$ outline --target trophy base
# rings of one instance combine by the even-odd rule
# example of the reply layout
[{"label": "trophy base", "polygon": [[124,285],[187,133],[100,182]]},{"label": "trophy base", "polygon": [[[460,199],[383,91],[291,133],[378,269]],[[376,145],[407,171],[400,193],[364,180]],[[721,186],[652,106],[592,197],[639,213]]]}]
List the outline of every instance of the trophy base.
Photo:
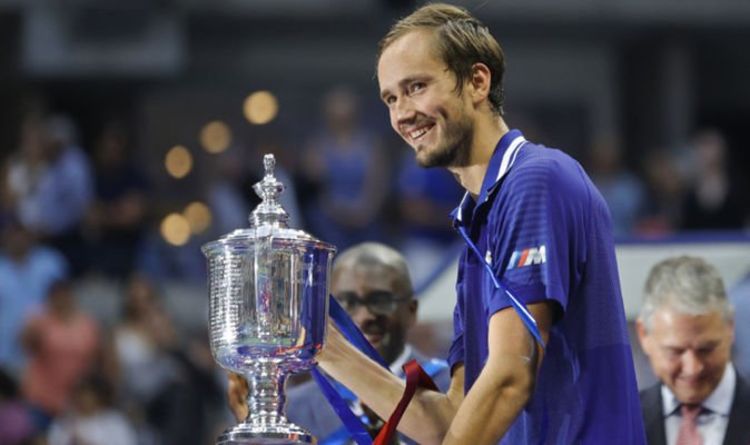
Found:
[{"label": "trophy base", "polygon": [[239,424],[225,431],[217,440],[216,445],[306,445],[315,443],[314,437],[305,431],[292,425],[288,425],[272,427],[267,426],[257,427],[247,424]]}]

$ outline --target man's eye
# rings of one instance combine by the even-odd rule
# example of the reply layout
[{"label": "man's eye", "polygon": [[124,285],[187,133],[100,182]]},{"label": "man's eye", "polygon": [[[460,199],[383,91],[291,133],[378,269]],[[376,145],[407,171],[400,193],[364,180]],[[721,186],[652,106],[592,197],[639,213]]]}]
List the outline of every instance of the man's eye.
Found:
[{"label": "man's eye", "polygon": [[396,102],[395,96],[387,96],[384,100],[385,104],[387,105],[391,105]]},{"label": "man's eye", "polygon": [[425,85],[423,82],[414,82],[416,83],[412,83],[409,88],[410,93],[415,93],[423,89],[424,89]]},{"label": "man's eye", "polygon": [[667,348],[665,351],[667,357],[674,359],[679,357],[681,356],[683,352],[681,349],[675,348]]}]

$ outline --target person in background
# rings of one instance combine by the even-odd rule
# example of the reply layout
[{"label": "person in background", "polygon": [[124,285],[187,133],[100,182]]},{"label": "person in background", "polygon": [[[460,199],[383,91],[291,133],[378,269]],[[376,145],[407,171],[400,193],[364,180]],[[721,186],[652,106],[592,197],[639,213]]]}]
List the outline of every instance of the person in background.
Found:
[{"label": "person in background", "polygon": [[84,229],[89,251],[87,261],[89,269],[116,279],[125,279],[131,274],[146,227],[149,207],[148,200],[149,185],[140,168],[130,159],[131,141],[128,132],[123,123],[112,121],[105,125],[96,142],[94,157],[94,195],[92,203],[87,210]]},{"label": "person in background", "polygon": [[106,379],[93,375],[83,379],[76,386],[71,397],[71,404],[64,414],[53,421],[48,434],[48,445],[69,445],[73,444],[92,445],[138,445],[136,434],[124,415],[113,407],[113,391]]},{"label": "person in background", "polygon": [[13,378],[0,368],[0,444],[7,445],[22,445],[29,444],[32,439],[35,435],[35,431],[33,421],[31,414],[20,397],[17,385]]},{"label": "person in background", "polygon": [[737,185],[730,174],[727,144],[722,134],[716,130],[706,129],[697,133],[693,139],[692,146],[695,172],[689,185],[682,210],[682,229],[697,230],[740,229],[745,222],[747,208],[743,203],[743,199]]},{"label": "person in background", "polygon": [[55,250],[38,243],[36,237],[15,218],[11,217],[0,228],[0,365],[18,378],[25,364],[25,358],[21,343],[20,335],[30,316],[41,310],[52,284],[68,276],[68,265],[64,257]]},{"label": "person in background", "polygon": [[[733,351],[733,361],[738,370],[746,379],[750,379],[750,323],[744,323],[740,322],[735,324],[735,339]],[[729,291],[729,297],[735,311],[735,320],[750,320],[750,273],[747,273],[743,278],[736,283]]]},{"label": "person in background", "polygon": [[68,259],[72,275],[76,276],[84,271],[86,258],[81,247],[83,240],[80,233],[80,227],[93,196],[93,179],[88,157],[78,145],[76,128],[72,120],[66,115],[54,115],[42,119],[30,118],[22,128],[22,146],[9,167],[8,180],[16,215],[24,226],[38,235],[46,243],[58,249]]},{"label": "person in background", "polygon": [[396,193],[400,215],[400,228],[403,237],[398,248],[406,258],[413,281],[418,288],[424,285],[440,265],[446,261],[446,251],[456,254],[457,250],[450,248],[461,241],[451,226],[448,216],[462,195],[460,187],[448,171],[437,169],[426,169],[419,167],[412,154],[405,154],[401,162]]},{"label": "person in background", "polygon": [[683,256],[666,259],[655,265],[651,270],[645,285],[644,300],[637,322],[637,333],[642,347],[660,383],[641,392],[642,409],[649,445],[745,445],[750,443],[750,424],[747,420],[750,412],[750,386],[737,372],[731,361],[730,353],[734,337],[734,320],[732,308],[727,298],[722,279],[715,268],[700,258]]},{"label": "person in background", "polygon": [[22,333],[22,343],[27,352],[28,363],[21,380],[22,395],[39,412],[37,417],[40,427],[45,428],[51,418],[62,413],[68,404],[75,385],[99,364],[96,360],[100,355],[100,329],[97,323],[88,315],[79,309],[70,282],[63,280],[55,283],[51,286],[44,311],[31,318]]},{"label": "person in background", "polygon": [[607,202],[612,218],[614,236],[619,237],[632,235],[636,222],[644,209],[644,187],[640,179],[629,171],[623,163],[621,148],[613,137],[600,138],[591,148],[589,155],[589,170],[592,180]]},{"label": "person in background", "polygon": [[[450,377],[447,366],[443,361],[425,357],[406,342],[408,331],[416,323],[418,303],[413,297],[413,288],[405,260],[397,251],[381,243],[367,242],[351,247],[337,256],[331,276],[331,293],[346,310],[371,344],[375,347],[395,374],[401,375],[403,365],[413,359],[418,360],[442,390],[447,389]],[[287,394],[287,414],[290,420],[309,430],[322,443],[348,443],[349,437],[345,428],[314,381],[309,381],[289,390]],[[247,416],[246,395],[246,384],[242,377],[232,373],[230,377],[230,405],[239,419]],[[343,391],[353,411],[361,417],[371,432],[377,432],[384,421],[347,391]],[[407,437],[401,437],[403,443],[414,444]]]},{"label": "person in background", "polygon": [[323,100],[324,129],[321,133],[314,136],[305,152],[304,173],[310,183],[319,185],[319,194],[314,201],[303,203],[307,205],[305,219],[314,235],[344,249],[358,242],[380,238],[379,212],[383,204],[386,192],[385,184],[389,181],[382,141],[362,126],[359,120],[359,97],[351,89],[339,87],[326,94]]}]

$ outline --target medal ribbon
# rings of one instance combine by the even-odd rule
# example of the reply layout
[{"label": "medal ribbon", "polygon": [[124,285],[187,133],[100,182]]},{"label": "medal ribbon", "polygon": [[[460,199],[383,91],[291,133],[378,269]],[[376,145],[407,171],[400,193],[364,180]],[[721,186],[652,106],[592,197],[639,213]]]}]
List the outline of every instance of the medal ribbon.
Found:
[{"label": "medal ribbon", "polygon": [[[415,360],[411,360],[403,366],[406,376],[406,386],[403,396],[387,422],[381,429],[374,442],[357,416],[352,413],[345,399],[323,373],[316,366],[312,370],[312,375],[321,390],[357,445],[384,445],[389,443],[396,431],[396,427],[418,387],[438,390],[433,381]],[[329,297],[329,314],[337,327],[348,340],[363,353],[385,368],[389,369],[380,355],[367,340],[335,298]]]}]

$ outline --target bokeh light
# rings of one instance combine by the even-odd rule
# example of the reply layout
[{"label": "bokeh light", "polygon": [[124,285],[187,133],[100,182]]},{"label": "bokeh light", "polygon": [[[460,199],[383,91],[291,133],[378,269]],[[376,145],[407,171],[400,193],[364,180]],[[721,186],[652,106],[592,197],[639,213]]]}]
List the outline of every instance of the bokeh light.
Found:
[{"label": "bokeh light", "polygon": [[219,120],[209,122],[201,129],[200,136],[200,141],[203,148],[209,153],[216,154],[223,152],[230,146],[232,139],[231,131],[227,124]]},{"label": "bokeh light", "polygon": [[179,145],[171,148],[167,153],[165,159],[165,167],[170,176],[178,179],[183,178],[191,172],[193,165],[193,158],[188,149],[183,146]]},{"label": "bokeh light", "polygon": [[189,204],[184,210],[183,215],[188,223],[192,234],[200,234],[210,227],[212,220],[212,215],[210,210],[206,204],[197,201]]},{"label": "bokeh light", "polygon": [[174,246],[183,246],[188,242],[191,232],[190,226],[186,218],[182,215],[178,213],[171,213],[162,220],[160,231],[162,236],[166,242]]},{"label": "bokeh light", "polygon": [[275,118],[278,112],[278,102],[275,96],[270,91],[257,91],[248,96],[245,100],[243,108],[246,119],[251,123],[257,125],[267,124]]}]

